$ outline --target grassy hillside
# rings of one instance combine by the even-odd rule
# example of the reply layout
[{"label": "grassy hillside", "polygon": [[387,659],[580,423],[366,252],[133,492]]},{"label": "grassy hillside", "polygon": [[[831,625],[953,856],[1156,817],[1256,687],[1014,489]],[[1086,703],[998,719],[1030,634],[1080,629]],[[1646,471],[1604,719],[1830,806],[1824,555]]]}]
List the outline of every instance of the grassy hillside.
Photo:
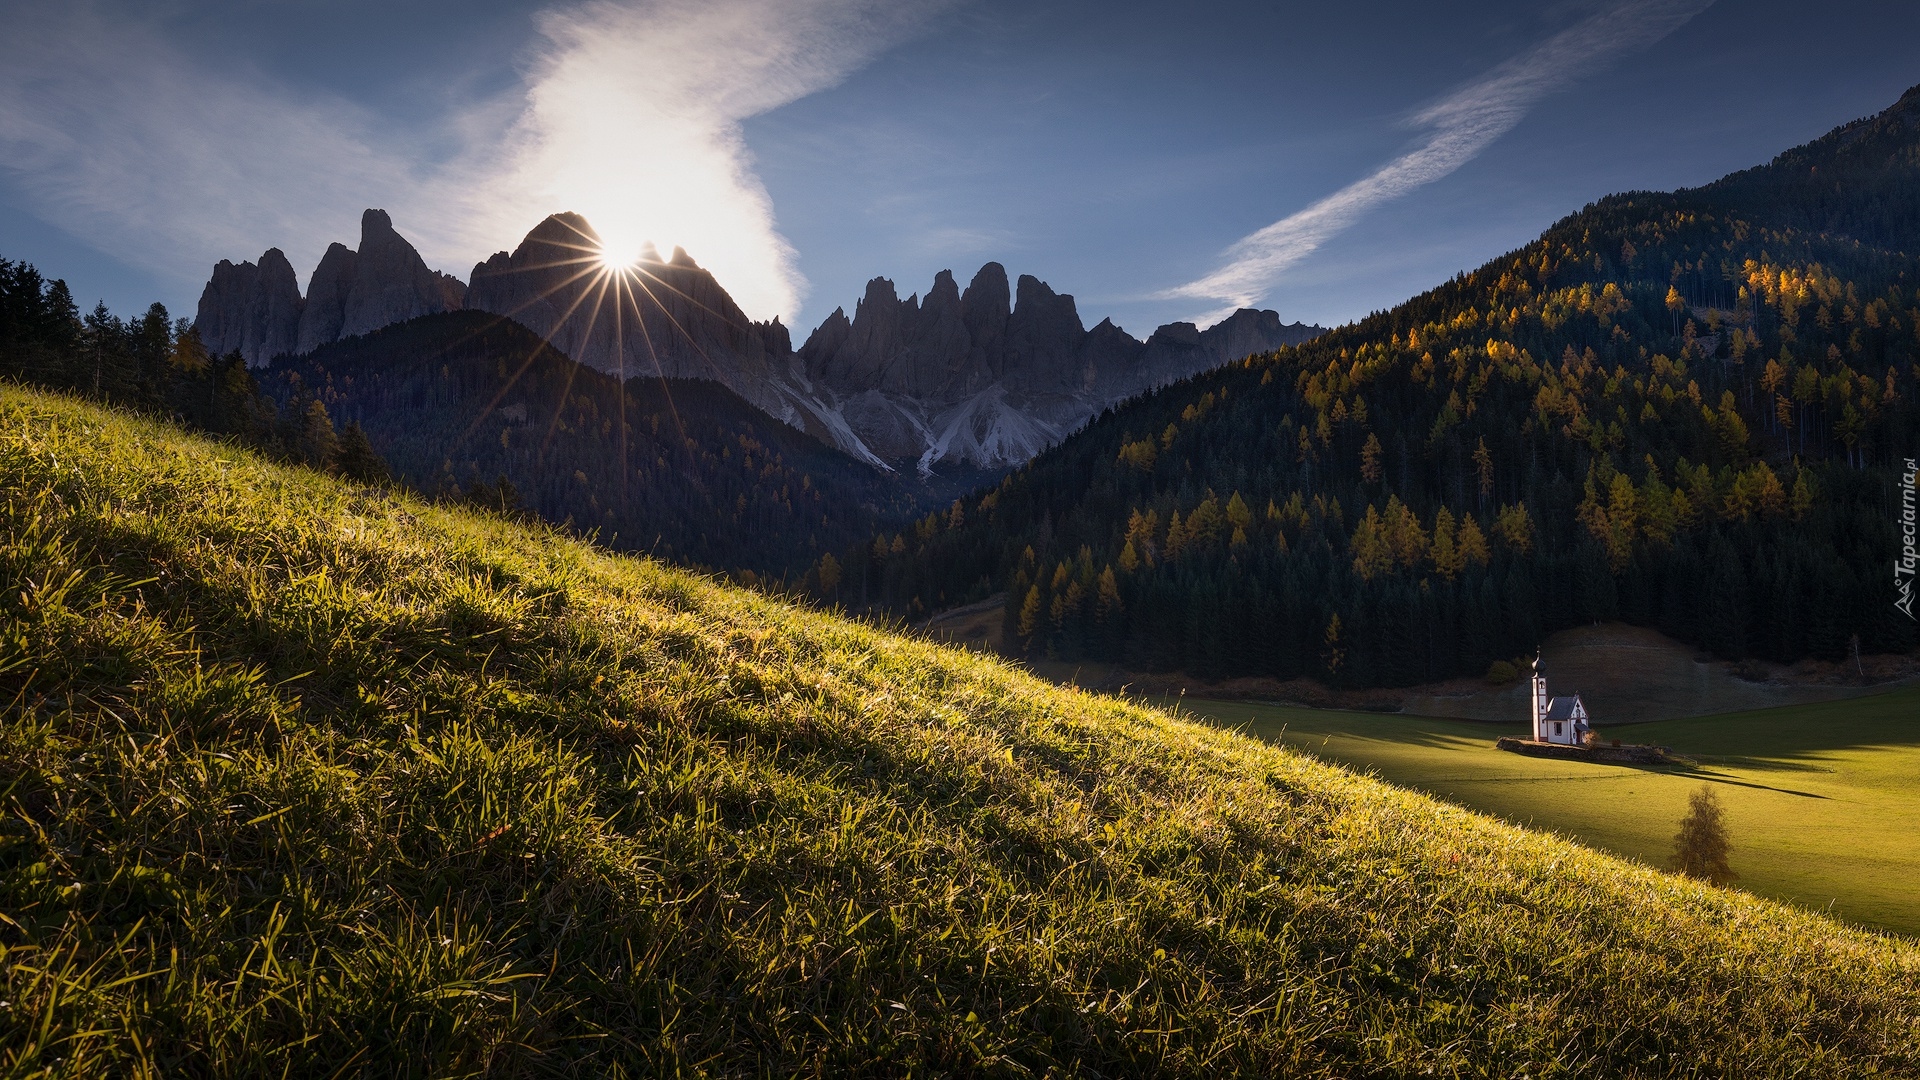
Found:
[{"label": "grassy hillside", "polygon": [[1632,768],[1523,757],[1494,750],[1495,736],[1519,733],[1524,725],[1278,707],[1243,703],[1188,701],[1193,711],[1248,732],[1511,821],[1566,835],[1604,850],[1665,866],[1689,793],[1711,782],[1727,813],[1739,887],[1874,926],[1920,935],[1920,848],[1911,840],[1920,830],[1920,795],[1912,781],[1920,772],[1920,690],[1909,689],[1863,698],[1601,729],[1602,736],[1668,745],[1700,762],[1698,769]]},{"label": "grassy hillside", "polygon": [[9,1076],[707,1074],[1762,1076],[1920,1073],[1920,955],[1908,944],[1601,856],[1200,724],[1048,686],[978,656],[935,647],[497,520],[370,493],[72,401],[0,387],[0,806],[1,1059]]}]

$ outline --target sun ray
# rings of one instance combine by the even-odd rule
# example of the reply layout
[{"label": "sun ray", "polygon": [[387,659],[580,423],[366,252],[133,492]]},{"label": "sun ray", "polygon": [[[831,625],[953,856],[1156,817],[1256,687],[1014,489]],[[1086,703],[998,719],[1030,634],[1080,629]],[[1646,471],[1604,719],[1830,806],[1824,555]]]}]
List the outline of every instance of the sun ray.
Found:
[{"label": "sun ray", "polygon": [[[667,320],[680,334],[700,357],[710,370],[717,375],[722,369],[691,334],[679,322],[653,294],[643,283],[638,283],[642,289],[646,291],[649,299],[653,301],[655,306]],[[683,297],[687,295],[662,282],[663,286]],[[688,296],[687,299],[706,310],[710,310],[701,305]],[[658,360],[656,355],[656,367],[658,367]]]},{"label": "sun ray", "polygon": [[[590,342],[608,291],[607,280],[611,275],[602,269],[598,274],[599,279],[595,286],[584,291],[563,317],[561,322],[570,317],[589,294],[594,297],[594,303],[581,336],[582,343]],[[547,450],[565,405],[565,394],[569,392],[579,367],[585,366],[576,359],[576,366],[568,369],[568,376],[561,400],[542,440],[542,454]],[[620,344],[616,339],[616,351]]]},{"label": "sun ray", "polygon": [[[677,433],[683,441],[687,438],[687,433],[674,401],[668,381],[661,366],[657,350],[653,343],[643,317],[639,317],[637,299],[635,299],[636,323],[655,369],[655,377],[659,380]],[[646,287],[631,277],[626,280],[629,286],[638,285],[643,291]],[[649,290],[647,297],[657,303]]]}]

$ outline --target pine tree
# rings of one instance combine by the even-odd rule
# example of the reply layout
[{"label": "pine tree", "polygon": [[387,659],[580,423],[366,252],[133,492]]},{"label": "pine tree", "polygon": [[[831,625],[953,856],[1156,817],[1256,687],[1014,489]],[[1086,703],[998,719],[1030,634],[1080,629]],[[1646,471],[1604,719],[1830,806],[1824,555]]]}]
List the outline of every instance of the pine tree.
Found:
[{"label": "pine tree", "polygon": [[1729,883],[1737,877],[1727,862],[1732,847],[1727,836],[1722,809],[1711,787],[1703,785],[1690,796],[1688,814],[1682,819],[1680,830],[1674,837],[1675,848],[1671,863],[1682,874],[1718,885]]},{"label": "pine tree", "polygon": [[1341,640],[1341,620],[1336,612],[1331,617],[1323,635],[1323,645],[1322,658],[1328,677],[1338,677],[1346,653]]},{"label": "pine tree", "polygon": [[1431,555],[1435,570],[1447,581],[1452,582],[1465,566],[1465,556],[1463,551],[1456,543],[1454,518],[1445,507],[1441,507],[1436,516],[1431,548]]},{"label": "pine tree", "polygon": [[1382,473],[1381,461],[1383,448],[1376,434],[1370,432],[1362,449],[1361,462],[1361,476],[1367,483],[1374,483],[1380,480]]},{"label": "pine tree", "polygon": [[1469,565],[1484,565],[1490,561],[1490,550],[1484,534],[1472,514],[1463,515],[1459,535],[1459,547],[1461,558]]},{"label": "pine tree", "polygon": [[339,448],[338,438],[324,405],[317,399],[313,399],[308,404],[301,418],[297,443],[297,451],[303,459],[317,467],[324,467],[335,461]]},{"label": "pine tree", "polygon": [[370,484],[383,483],[389,479],[388,467],[372,446],[369,440],[357,422],[349,422],[340,436],[338,447],[333,460],[333,467],[343,477]]},{"label": "pine tree", "polygon": [[1494,491],[1494,482],[1493,459],[1484,437],[1481,437],[1473,455],[1478,479],[1479,506],[1484,510]]},{"label": "pine tree", "polygon": [[1024,645],[1030,647],[1033,639],[1040,628],[1040,619],[1043,606],[1041,591],[1039,585],[1034,585],[1028,591],[1019,611],[1017,631]]}]

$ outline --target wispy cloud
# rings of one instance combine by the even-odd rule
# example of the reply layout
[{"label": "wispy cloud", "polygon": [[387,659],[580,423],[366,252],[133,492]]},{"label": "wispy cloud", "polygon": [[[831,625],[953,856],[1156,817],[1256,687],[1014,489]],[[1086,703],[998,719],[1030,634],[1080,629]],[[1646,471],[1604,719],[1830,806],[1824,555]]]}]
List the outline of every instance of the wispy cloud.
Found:
[{"label": "wispy cloud", "polygon": [[1373,208],[1451,174],[1513,128],[1540,99],[1598,71],[1620,55],[1652,45],[1710,6],[1714,0],[1628,0],[1607,7],[1415,114],[1409,123],[1430,132],[1417,146],[1362,179],[1281,220],[1241,239],[1224,253],[1226,264],[1209,275],[1163,292],[1161,299],[1193,299],[1223,304],[1196,321],[1211,322],[1239,308],[1259,304],[1283,274]]},{"label": "wispy cloud", "polygon": [[585,214],[612,248],[636,254],[644,242],[684,246],[719,277],[747,310],[792,317],[804,295],[805,283],[794,266],[794,251],[776,229],[772,200],[756,174],[740,123],[830,87],[920,25],[937,0],[904,3],[881,0],[653,0],[642,2],[595,1],[549,12],[537,19],[544,41],[530,75],[526,109],[510,133],[511,169],[488,185],[488,206],[476,221],[535,217],[561,206]]},{"label": "wispy cloud", "polygon": [[[432,263],[457,273],[518,238],[549,212],[582,212],[612,246],[637,254],[642,244],[681,245],[719,276],[746,310],[760,317],[794,314],[806,289],[743,136],[741,122],[832,86],[922,25],[946,0],[602,0],[554,5],[536,16],[522,76],[509,92],[444,115],[428,139],[342,100],[297,93],[261,74],[208,71],[174,47],[157,24],[96,0],[9,10],[0,44],[0,167],[12,172],[40,214],[100,248],[170,279],[198,278],[216,259],[252,257],[268,245],[282,246],[301,270],[313,265],[329,240],[354,240],[361,208],[383,206]],[[420,149],[450,142],[462,148],[448,159]]]},{"label": "wispy cloud", "polygon": [[377,143],[375,119],[341,101],[302,100],[264,78],[206,73],[138,18],[77,3],[15,7],[6,13],[6,33],[0,33],[0,161],[40,215],[103,250],[169,280],[205,272],[220,257],[254,257],[268,245],[283,246],[301,265],[313,266],[328,239],[355,227],[361,209],[413,187],[405,157]]}]

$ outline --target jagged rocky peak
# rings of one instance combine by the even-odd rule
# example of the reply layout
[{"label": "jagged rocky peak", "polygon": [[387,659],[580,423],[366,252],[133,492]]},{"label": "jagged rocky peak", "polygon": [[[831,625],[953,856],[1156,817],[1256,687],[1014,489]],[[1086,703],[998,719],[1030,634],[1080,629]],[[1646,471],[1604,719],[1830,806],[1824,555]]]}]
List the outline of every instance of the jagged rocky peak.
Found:
[{"label": "jagged rocky peak", "polygon": [[500,252],[475,267],[465,306],[510,317],[545,337],[577,362],[614,374],[701,378],[722,382],[758,405],[768,400],[776,371],[792,352],[789,331],[777,321],[753,322],[705,268],[679,246],[665,262],[650,245],[620,283],[600,262],[601,240],[585,217],[569,212],[549,216],[532,229],[513,252]]},{"label": "jagged rocky peak", "polygon": [[[472,269],[466,306],[518,318],[518,311],[538,304],[585,273],[597,262],[601,241],[588,222],[576,213],[552,214],[535,226],[512,252],[500,251]],[[563,311],[555,310],[547,317],[549,322],[559,319]]]},{"label": "jagged rocky peak", "polygon": [[1003,352],[1006,326],[1011,310],[1011,290],[1005,268],[997,262],[987,262],[975,273],[961,298],[962,320],[970,340],[968,365],[977,370],[991,370]]},{"label": "jagged rocky peak", "polygon": [[999,374],[1017,389],[1039,392],[1069,391],[1082,379],[1078,360],[1085,332],[1072,295],[1055,293],[1047,284],[1028,274],[1017,278],[1014,307],[1007,323],[1007,352]]},{"label": "jagged rocky peak", "polygon": [[951,271],[939,271],[922,302],[917,294],[900,301],[894,282],[881,276],[870,280],[851,320],[839,309],[803,345],[800,355],[808,375],[839,392],[877,391],[921,396],[976,393],[1010,376],[1024,384],[1030,375],[1064,363],[1070,368],[1083,331],[1071,296],[1063,296],[1029,275],[1019,279],[1018,303],[1012,303],[1006,271],[999,263],[987,263],[962,293]]},{"label": "jagged rocky peak", "polygon": [[252,364],[263,364],[280,354],[307,352],[345,336],[361,334],[417,316],[461,309],[467,287],[455,277],[429,269],[410,243],[398,234],[385,210],[368,209],[363,215],[359,250],[337,243],[330,245],[310,279],[303,299],[291,266],[278,248],[268,250],[259,264],[220,262],[203,292],[196,323],[204,342],[219,352],[238,350]]},{"label": "jagged rocky peak", "polygon": [[812,357],[830,357],[836,354],[849,338],[851,331],[851,322],[843,307],[837,307],[811,333],[801,347],[799,353],[803,360]]},{"label": "jagged rocky peak", "polygon": [[1276,311],[1240,308],[1226,319],[1203,331],[1203,337],[1225,363],[1286,345],[1300,344],[1323,332],[1321,328],[1300,323],[1282,324]]},{"label": "jagged rocky peak", "polygon": [[990,467],[1019,463],[1110,404],[1166,383],[1257,353],[1306,340],[1319,328],[1281,324],[1275,312],[1245,310],[1204,331],[1189,323],[1168,324],[1143,343],[1107,319],[1088,331],[1073,299],[1030,274],[1011,281],[1003,265],[989,261],[961,292],[951,271],[938,272],[924,298],[899,299],[894,282],[881,276],[870,280],[851,317],[838,308],[808,337],[798,356],[809,383],[836,401],[852,431],[886,459],[918,458],[922,468],[944,458]]},{"label": "jagged rocky peak", "polygon": [[297,352],[303,354],[341,338],[348,299],[357,275],[358,254],[336,241],[330,244],[310,279],[305,310],[299,322]]},{"label": "jagged rocky peak", "polygon": [[294,351],[303,304],[294,270],[280,248],[269,248],[256,263],[219,261],[200,297],[195,324],[206,347],[217,356],[237,352],[250,364],[264,364],[276,356]]},{"label": "jagged rocky peak", "polygon": [[1107,319],[1090,331],[1084,328],[1073,295],[1058,293],[1033,275],[1021,275],[1011,289],[1005,267],[989,261],[961,293],[950,270],[938,273],[924,301],[898,299],[895,283],[881,276],[869,281],[851,319],[839,308],[810,336],[799,352],[807,375],[841,395],[874,391],[918,396],[974,394],[995,385],[1017,396],[1094,393],[1106,397],[1136,393],[1205,368],[1309,338],[1318,328],[1280,324],[1277,313],[1243,310],[1204,333],[1191,324],[1169,324],[1143,344]]},{"label": "jagged rocky peak", "polygon": [[340,336],[355,336],[422,315],[460,309],[464,305],[465,287],[455,278],[429,269],[414,247],[396,232],[386,211],[370,208],[363,213],[361,239],[351,287],[346,294]]},{"label": "jagged rocky peak", "polygon": [[459,309],[464,303],[465,286],[455,277],[429,269],[414,247],[396,231],[385,210],[369,209],[363,213],[359,246],[353,250],[337,242],[329,246],[309,281],[306,303],[298,328],[296,351],[304,353],[344,337],[360,335],[415,317]]}]

